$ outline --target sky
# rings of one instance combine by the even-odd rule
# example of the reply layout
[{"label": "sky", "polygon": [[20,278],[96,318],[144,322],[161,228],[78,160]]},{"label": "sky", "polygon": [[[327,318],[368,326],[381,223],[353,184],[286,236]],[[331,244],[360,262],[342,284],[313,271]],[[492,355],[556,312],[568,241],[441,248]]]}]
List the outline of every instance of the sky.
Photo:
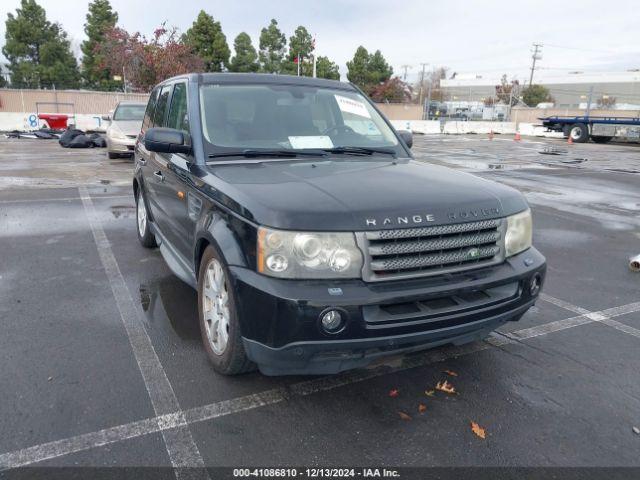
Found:
[{"label": "sky", "polygon": [[[542,56],[536,76],[556,76],[569,71],[622,71],[640,67],[640,47],[639,0],[582,0],[578,3],[555,0],[521,0],[514,2],[499,0],[405,0],[401,1],[377,0],[325,0],[321,1],[289,0],[254,1],[176,0],[110,0],[119,15],[119,25],[128,30],[149,34],[164,21],[182,31],[187,30],[202,8],[220,22],[230,47],[237,33],[247,31],[257,49],[260,30],[274,17],[288,38],[298,25],[304,25],[316,39],[316,54],[327,56],[339,65],[342,79],[346,78],[346,63],[361,44],[370,51],[380,49],[397,74],[404,76],[403,65],[408,65],[407,81],[416,81],[421,72],[421,63],[428,63],[427,70],[444,65],[452,72],[498,78],[505,72],[509,78],[528,79],[532,43],[543,43]],[[88,2],[83,0],[36,0],[46,9],[49,20],[61,23],[72,41],[74,52],[80,57],[79,45],[85,37],[83,30]],[[0,5],[0,43],[4,43],[5,28],[4,19],[20,5],[20,0],[1,0]]]}]

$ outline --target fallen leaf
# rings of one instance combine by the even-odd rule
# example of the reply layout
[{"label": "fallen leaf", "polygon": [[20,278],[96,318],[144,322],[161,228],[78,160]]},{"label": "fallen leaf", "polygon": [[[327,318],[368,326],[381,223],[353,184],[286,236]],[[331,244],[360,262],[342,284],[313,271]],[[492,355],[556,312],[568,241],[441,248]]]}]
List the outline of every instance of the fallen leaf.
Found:
[{"label": "fallen leaf", "polygon": [[418,409],[419,413],[424,413],[427,409],[426,405],[422,404],[419,404]]},{"label": "fallen leaf", "polygon": [[451,384],[446,380],[442,382],[438,382],[435,388],[437,390],[443,391],[443,392],[451,394],[458,394],[452,384]]},{"label": "fallen leaf", "polygon": [[53,377],[51,375],[49,378],[48,376],[48,381],[52,381]]},{"label": "fallen leaf", "polygon": [[399,396],[399,391],[397,389],[393,389],[389,391],[389,397],[395,398]]},{"label": "fallen leaf", "polygon": [[428,390],[424,392],[426,393],[425,394],[430,397],[433,397],[435,394],[435,390]]},{"label": "fallen leaf", "polygon": [[412,420],[412,417],[407,414],[403,412],[399,411],[398,414],[402,420],[406,420],[407,421]]},{"label": "fallen leaf", "polygon": [[471,428],[474,434],[479,437],[479,438],[484,439],[486,438],[486,434],[485,430],[476,423],[472,421],[471,422]]},{"label": "fallen leaf", "polygon": [[451,376],[456,377],[459,375],[454,371],[450,370],[446,370],[443,372]]},{"label": "fallen leaf", "polygon": [[634,433],[640,435],[640,428],[634,426],[632,429]]}]

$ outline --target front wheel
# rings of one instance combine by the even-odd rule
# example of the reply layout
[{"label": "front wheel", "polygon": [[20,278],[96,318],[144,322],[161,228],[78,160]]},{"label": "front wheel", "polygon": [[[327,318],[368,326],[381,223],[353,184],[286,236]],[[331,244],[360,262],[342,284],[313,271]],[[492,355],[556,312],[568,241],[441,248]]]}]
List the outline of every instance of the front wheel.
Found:
[{"label": "front wheel", "polygon": [[200,265],[198,283],[199,320],[204,347],[215,371],[225,375],[234,375],[250,371],[254,368],[254,364],[247,358],[242,341],[234,293],[227,268],[221,256],[212,246],[208,246],[203,254]]},{"label": "front wheel", "polygon": [[146,248],[153,248],[157,246],[154,235],[150,229],[148,214],[141,187],[138,190],[136,198],[136,208],[137,232],[139,242]]}]

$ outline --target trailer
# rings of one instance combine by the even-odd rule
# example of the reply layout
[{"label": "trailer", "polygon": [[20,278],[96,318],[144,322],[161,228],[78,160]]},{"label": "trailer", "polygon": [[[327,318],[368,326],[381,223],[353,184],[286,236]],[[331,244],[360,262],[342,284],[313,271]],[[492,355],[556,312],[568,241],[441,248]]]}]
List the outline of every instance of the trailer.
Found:
[{"label": "trailer", "polygon": [[565,139],[570,137],[573,142],[582,143],[586,142],[590,139],[597,143],[606,143],[615,138],[624,138],[637,141],[640,140],[640,117],[619,117],[593,116],[585,115],[587,116],[565,117],[554,116],[538,118],[542,121],[542,126],[546,127],[548,131],[563,132]]}]

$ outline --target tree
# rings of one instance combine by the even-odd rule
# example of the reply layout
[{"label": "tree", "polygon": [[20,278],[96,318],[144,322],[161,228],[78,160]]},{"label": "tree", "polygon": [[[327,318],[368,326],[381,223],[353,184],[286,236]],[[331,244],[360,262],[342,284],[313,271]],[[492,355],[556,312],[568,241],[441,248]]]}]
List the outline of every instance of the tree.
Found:
[{"label": "tree", "polygon": [[192,25],[183,36],[183,41],[191,47],[194,53],[202,59],[204,63],[204,67],[207,72],[221,72],[228,66],[229,62],[230,52],[226,37],[222,31],[220,22],[214,20],[212,16],[201,10]]},{"label": "tree", "polygon": [[256,51],[251,42],[250,36],[246,32],[242,32],[234,39],[234,44],[235,56],[233,57],[229,66],[229,70],[233,72],[254,72],[258,71],[259,67],[257,60],[258,56]]},{"label": "tree", "polygon": [[131,34],[121,28],[115,27],[106,33],[105,41],[96,47],[96,53],[100,55],[102,63],[97,67],[125,73],[127,83],[134,91],[148,92],[153,86],[167,78],[192,71],[201,71],[204,66],[203,60],[193,53],[190,46],[178,41],[176,28],[168,29],[163,25],[154,31],[153,37],[149,40],[138,32]]},{"label": "tree", "polygon": [[312,76],[312,60],[311,56],[315,48],[313,39],[304,26],[298,26],[295,31],[294,35],[289,38],[289,49],[287,61],[283,63],[283,71],[292,74],[297,73],[298,66],[296,62],[300,60],[300,73],[304,76]]},{"label": "tree", "polygon": [[401,103],[410,101],[412,96],[411,88],[397,76],[377,84],[370,86],[369,95],[374,102],[386,102]]},{"label": "tree", "polygon": [[369,54],[367,50],[361,45],[356,51],[352,60],[346,63],[348,71],[347,76],[348,80],[357,85],[366,92],[369,93],[375,85],[385,82],[390,79],[393,73],[393,69],[386,61],[382,54],[378,49],[374,54]]},{"label": "tree", "polygon": [[272,19],[268,27],[262,29],[259,41],[259,57],[262,71],[266,73],[280,73],[282,68],[282,63],[286,53],[286,36],[279,30],[277,20]]},{"label": "tree", "polygon": [[5,44],[2,50],[9,63],[12,86],[20,88],[77,88],[79,84],[79,74],[77,62],[70,49],[70,43],[66,34],[59,24],[49,22],[46,18],[46,11],[33,0],[21,0],[21,8],[16,9],[16,15],[9,13],[6,22]]},{"label": "tree", "polygon": [[[95,0],[89,5],[84,28],[87,39],[82,43],[81,48],[83,53],[82,64],[82,73],[86,87],[102,90],[114,90],[121,87],[121,82],[114,81],[112,77],[113,71],[102,69],[98,69],[97,66],[103,63],[101,58],[96,57],[96,46],[105,41],[105,33],[116,25],[118,18],[118,14],[112,10],[109,0]],[[114,72],[120,75],[121,72]]]},{"label": "tree", "polygon": [[523,102],[530,107],[535,107],[538,103],[552,102],[554,101],[547,88],[541,85],[528,85],[522,92]]},{"label": "tree", "polygon": [[369,78],[369,83],[377,83],[384,82],[390,79],[393,74],[393,68],[387,63],[380,50],[376,50],[374,54],[370,56],[368,64]]},{"label": "tree", "polygon": [[597,108],[602,109],[608,109],[612,108],[616,105],[617,101],[616,97],[612,97],[607,95],[603,95],[597,99]]},{"label": "tree", "polygon": [[340,78],[339,67],[326,56],[318,56],[316,60],[316,74],[318,78],[323,78],[335,80],[339,80]]},{"label": "tree", "polygon": [[507,79],[507,75],[505,73],[501,78],[501,84],[496,86],[495,87],[496,97],[497,103],[499,102],[507,105],[514,106],[518,103],[520,94],[520,85],[518,80],[512,80],[510,83]]},{"label": "tree", "polygon": [[368,74],[369,54],[365,47],[359,46],[354,55],[353,59],[347,62],[347,78],[349,81],[362,88],[366,87],[369,79]]}]

